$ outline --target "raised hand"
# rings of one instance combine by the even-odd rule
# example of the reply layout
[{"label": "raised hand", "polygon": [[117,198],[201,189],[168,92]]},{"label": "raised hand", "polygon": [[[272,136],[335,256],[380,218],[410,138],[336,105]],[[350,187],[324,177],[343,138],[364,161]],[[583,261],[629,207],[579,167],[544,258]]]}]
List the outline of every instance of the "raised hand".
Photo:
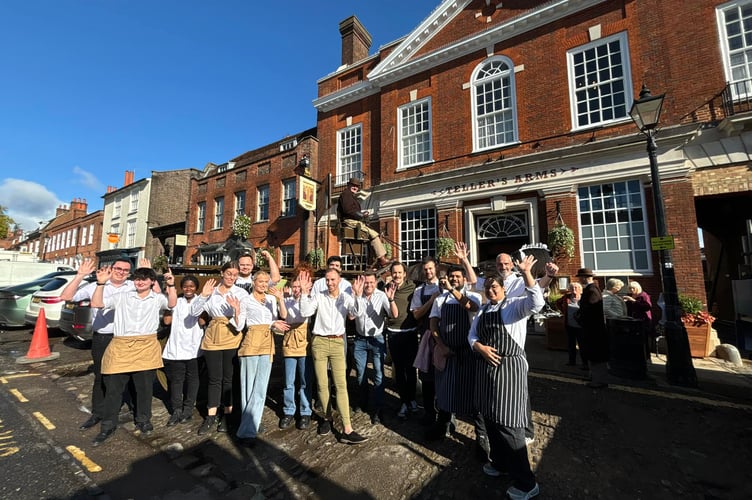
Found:
[{"label": "raised hand", "polygon": [[284,296],[283,291],[275,286],[269,287],[268,292],[268,293],[274,296],[279,300],[282,300]]},{"label": "raised hand", "polygon": [[271,329],[273,330],[273,331],[282,333],[290,330],[290,326],[285,321],[281,320],[277,320],[272,323]]},{"label": "raised hand", "polygon": [[95,259],[87,258],[82,261],[77,271],[77,276],[84,277],[90,274],[96,270],[96,264]]},{"label": "raised hand", "polygon": [[351,284],[352,290],[354,296],[358,297],[362,296],[364,287],[365,279],[364,275],[360,275],[355,278]]},{"label": "raised hand", "polygon": [[138,262],[138,267],[145,267],[149,268],[153,267],[151,265],[150,259],[146,258],[140,258]]},{"label": "raised hand", "polygon": [[240,310],[240,299],[239,299],[228,293],[225,297],[226,302],[234,309],[236,315],[239,314]]},{"label": "raised hand", "polygon": [[463,242],[455,242],[454,247],[454,253],[460,260],[464,260],[468,258],[468,252],[466,244]]},{"label": "raised hand", "polygon": [[111,266],[106,266],[101,268],[96,271],[97,283],[105,283],[111,278],[112,272]]},{"label": "raised hand", "polygon": [[175,284],[175,278],[170,269],[168,267],[165,273],[163,273],[163,279],[166,286],[174,286]]},{"label": "raised hand", "polygon": [[393,282],[391,282],[385,286],[384,291],[386,295],[389,300],[393,300],[396,292],[397,288],[396,284]]},{"label": "raised hand", "polygon": [[301,271],[298,278],[301,286],[301,290],[303,295],[307,295],[311,292],[312,284],[310,273],[307,271]]},{"label": "raised hand", "polygon": [[201,295],[205,298],[209,297],[212,293],[217,284],[217,280],[213,278],[211,278],[206,281],[203,286]]},{"label": "raised hand", "polygon": [[526,255],[521,261],[517,260],[516,259],[515,264],[522,273],[530,273],[534,265],[537,261],[533,255]]},{"label": "raised hand", "polygon": [[556,275],[558,273],[559,269],[558,265],[553,262],[547,262],[545,266],[546,271],[547,275],[552,276]]}]

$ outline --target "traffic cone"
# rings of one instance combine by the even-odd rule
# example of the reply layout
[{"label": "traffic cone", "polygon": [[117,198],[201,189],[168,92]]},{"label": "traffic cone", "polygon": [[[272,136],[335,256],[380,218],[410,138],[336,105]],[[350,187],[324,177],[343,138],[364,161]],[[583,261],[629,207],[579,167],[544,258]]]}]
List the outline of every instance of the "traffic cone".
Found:
[{"label": "traffic cone", "polygon": [[40,308],[29,350],[26,355],[16,359],[17,363],[23,364],[46,361],[58,358],[61,354],[58,352],[51,352],[49,345],[45,311],[44,308]]}]

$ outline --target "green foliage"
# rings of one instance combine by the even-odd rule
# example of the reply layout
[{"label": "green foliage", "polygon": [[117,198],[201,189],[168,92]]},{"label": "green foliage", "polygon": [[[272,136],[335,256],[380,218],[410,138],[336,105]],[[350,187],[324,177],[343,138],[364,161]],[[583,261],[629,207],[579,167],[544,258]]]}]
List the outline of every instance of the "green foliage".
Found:
[{"label": "green foliage", "polygon": [[8,237],[10,233],[11,227],[16,225],[15,221],[10,217],[6,214],[7,208],[4,206],[0,205],[0,239],[4,239]]},{"label": "green foliage", "polygon": [[236,216],[233,222],[232,229],[232,233],[244,239],[248,238],[252,224],[252,219],[247,215],[241,215]]},{"label": "green foliage", "polygon": [[165,272],[168,268],[168,261],[166,255],[160,255],[151,260],[152,265],[152,269],[158,272]]},{"label": "green foliage", "polygon": [[548,246],[555,258],[572,258],[574,254],[574,234],[572,230],[563,223],[558,223],[548,232]]},{"label": "green foliage", "polygon": [[556,303],[563,295],[557,286],[553,285],[549,287],[546,299],[548,303],[552,308],[556,309]]},{"label": "green foliage", "polygon": [[452,238],[448,237],[441,237],[436,240],[436,257],[440,259],[444,258],[449,257],[454,249],[455,242]]},{"label": "green foliage", "polygon": [[679,294],[679,298],[678,298],[680,306],[684,314],[697,314],[703,310],[703,304],[701,300],[684,294]]},{"label": "green foliage", "polygon": [[324,256],[322,248],[315,248],[310,250],[306,256],[307,262],[315,269],[323,267],[324,263]]}]

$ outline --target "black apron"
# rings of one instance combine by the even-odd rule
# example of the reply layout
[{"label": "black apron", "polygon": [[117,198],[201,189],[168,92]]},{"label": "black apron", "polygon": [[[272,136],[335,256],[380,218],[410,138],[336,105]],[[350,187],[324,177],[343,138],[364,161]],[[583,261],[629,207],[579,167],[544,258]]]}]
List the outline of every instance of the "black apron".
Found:
[{"label": "black apron", "polygon": [[444,302],[440,310],[439,335],[444,344],[452,350],[455,354],[447,358],[445,370],[435,370],[437,407],[441,410],[462,415],[471,415],[473,411],[473,396],[472,389],[475,376],[474,357],[467,340],[470,327],[470,320],[468,311],[457,302],[453,303]]},{"label": "black apron", "polygon": [[[480,355],[476,355],[475,365],[476,369],[475,392],[475,405],[485,418],[503,426],[517,428],[528,426],[528,415],[526,410],[528,395],[528,387],[527,383],[528,365],[524,350],[509,334],[502,319],[502,306],[496,311],[482,314],[477,325],[477,334],[482,345],[494,347],[502,358],[500,364],[495,367],[491,365]],[[490,304],[485,304],[484,310],[489,308]]]}]

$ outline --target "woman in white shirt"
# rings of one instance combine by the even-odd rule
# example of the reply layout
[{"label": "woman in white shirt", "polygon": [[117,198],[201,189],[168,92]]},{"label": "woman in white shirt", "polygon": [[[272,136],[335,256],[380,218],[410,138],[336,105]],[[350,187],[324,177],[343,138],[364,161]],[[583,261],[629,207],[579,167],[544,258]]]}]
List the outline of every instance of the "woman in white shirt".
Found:
[{"label": "woman in white shirt", "polygon": [[201,316],[203,312],[191,313],[191,303],[195,298],[199,283],[195,276],[189,275],[183,278],[180,283],[183,294],[177,299],[177,303],[172,312],[172,320],[170,334],[163,351],[164,369],[169,381],[170,398],[172,409],[172,413],[166,426],[172,426],[178,423],[185,423],[191,420],[199,387],[198,357],[202,354],[200,347],[203,336],[203,327],[206,323]]}]

